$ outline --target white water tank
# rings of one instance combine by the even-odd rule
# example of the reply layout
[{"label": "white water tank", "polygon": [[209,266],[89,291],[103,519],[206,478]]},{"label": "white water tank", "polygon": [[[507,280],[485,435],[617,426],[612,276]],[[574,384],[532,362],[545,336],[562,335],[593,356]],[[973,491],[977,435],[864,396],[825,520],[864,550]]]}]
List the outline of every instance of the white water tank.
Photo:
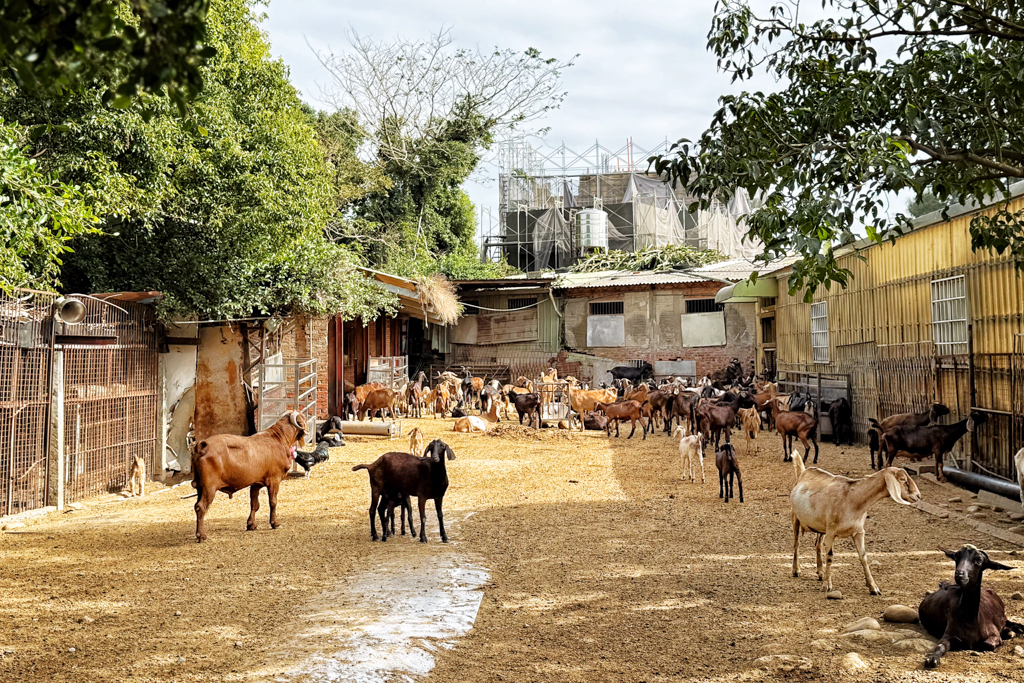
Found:
[{"label": "white water tank", "polygon": [[599,248],[607,250],[608,246],[608,217],[605,211],[597,209],[583,209],[577,214],[578,226],[578,244],[582,249]]}]

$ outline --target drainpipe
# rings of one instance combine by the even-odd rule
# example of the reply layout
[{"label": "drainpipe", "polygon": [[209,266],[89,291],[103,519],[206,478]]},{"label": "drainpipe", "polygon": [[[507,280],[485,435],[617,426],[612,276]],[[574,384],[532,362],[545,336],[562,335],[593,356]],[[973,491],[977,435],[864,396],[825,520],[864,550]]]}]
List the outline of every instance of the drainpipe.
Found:
[{"label": "drainpipe", "polygon": [[986,490],[1013,500],[1020,500],[1021,490],[1018,485],[1012,482],[977,473],[967,471],[951,466],[943,466],[943,472],[950,481],[965,487]]}]

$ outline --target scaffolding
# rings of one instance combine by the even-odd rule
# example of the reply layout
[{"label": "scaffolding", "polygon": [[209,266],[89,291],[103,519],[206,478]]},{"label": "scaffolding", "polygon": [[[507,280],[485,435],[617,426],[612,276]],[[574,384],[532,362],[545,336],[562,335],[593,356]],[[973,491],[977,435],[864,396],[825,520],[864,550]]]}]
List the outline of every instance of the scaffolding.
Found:
[{"label": "scaffolding", "polygon": [[688,210],[693,201],[681,187],[673,187],[648,171],[648,158],[670,152],[667,140],[648,150],[634,144],[631,138],[618,150],[603,147],[599,141],[581,153],[569,149],[564,143],[556,148],[539,148],[522,139],[505,142],[498,151],[499,177],[499,208],[497,217],[482,210],[480,220],[481,260],[492,261],[503,258],[522,271],[562,270],[570,267],[587,252],[578,242],[575,217],[580,209],[602,209],[608,216],[608,249],[627,251],[681,244],[699,249],[716,249],[734,258],[750,258],[760,251],[759,246],[743,240],[742,216],[749,210],[749,201],[741,191],[728,205],[717,202],[707,209]]}]

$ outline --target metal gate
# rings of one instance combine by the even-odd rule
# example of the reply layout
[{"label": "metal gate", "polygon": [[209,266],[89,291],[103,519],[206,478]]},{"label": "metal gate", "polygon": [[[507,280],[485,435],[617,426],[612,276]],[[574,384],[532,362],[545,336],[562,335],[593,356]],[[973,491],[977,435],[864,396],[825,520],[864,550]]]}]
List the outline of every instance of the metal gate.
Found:
[{"label": "metal gate", "polygon": [[[63,360],[63,431],[66,502],[120,489],[125,485],[130,464],[136,455],[142,456],[146,463],[148,476],[155,474],[158,460],[158,349],[152,309],[145,305],[127,302],[106,303],[86,298],[86,317],[81,323],[64,326],[61,349]],[[82,336],[82,343],[77,343],[73,336]]]},{"label": "metal gate", "polygon": [[56,298],[54,294],[15,289],[11,294],[0,291],[0,455],[0,480],[3,486],[0,510],[3,514],[12,514],[42,507],[48,504],[50,383],[52,355],[52,305]]}]

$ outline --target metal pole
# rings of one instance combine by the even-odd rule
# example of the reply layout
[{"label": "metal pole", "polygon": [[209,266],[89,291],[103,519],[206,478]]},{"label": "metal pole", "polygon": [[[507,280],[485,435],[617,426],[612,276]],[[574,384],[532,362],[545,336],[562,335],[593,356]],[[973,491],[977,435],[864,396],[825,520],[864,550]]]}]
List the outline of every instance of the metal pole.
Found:
[{"label": "metal pole", "polygon": [[49,372],[48,376],[45,413],[46,418],[45,427],[44,447],[45,467],[44,479],[46,483],[44,499],[44,506],[50,506],[50,451],[53,423],[52,425],[53,413],[52,409],[53,403],[54,361],[56,321],[51,304],[50,314]]},{"label": "metal pole", "polygon": [[[972,410],[976,404],[976,393],[975,370],[974,354],[973,335],[973,324],[968,323],[968,359],[969,381],[970,398],[968,411]],[[971,440],[971,461],[978,460],[978,447],[976,439],[972,433]]]}]

